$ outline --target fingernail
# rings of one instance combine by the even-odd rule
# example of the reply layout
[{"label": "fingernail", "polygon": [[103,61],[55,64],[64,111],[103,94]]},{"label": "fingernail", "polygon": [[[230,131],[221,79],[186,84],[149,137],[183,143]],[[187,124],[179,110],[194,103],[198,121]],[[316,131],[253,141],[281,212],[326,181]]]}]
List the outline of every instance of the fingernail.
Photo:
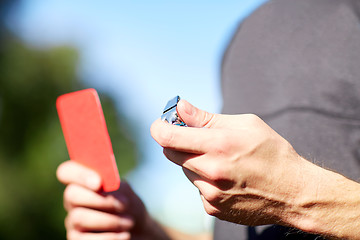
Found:
[{"label": "fingernail", "polygon": [[86,178],[86,183],[87,187],[92,188],[90,189],[95,189],[99,188],[100,182],[100,180],[98,176],[94,175],[91,175]]},{"label": "fingernail", "polygon": [[132,217],[128,215],[124,215],[123,217],[122,215],[120,221],[121,225],[128,227],[133,227],[135,223],[134,222],[134,218],[132,218]]},{"label": "fingernail", "polygon": [[114,205],[115,210],[119,213],[122,213],[124,210],[124,206],[121,202],[120,204],[120,201],[116,200],[113,205]]},{"label": "fingernail", "polygon": [[118,213],[123,213],[125,209],[128,204],[129,201],[128,200],[125,196],[118,196],[116,201],[114,202],[114,206]]}]

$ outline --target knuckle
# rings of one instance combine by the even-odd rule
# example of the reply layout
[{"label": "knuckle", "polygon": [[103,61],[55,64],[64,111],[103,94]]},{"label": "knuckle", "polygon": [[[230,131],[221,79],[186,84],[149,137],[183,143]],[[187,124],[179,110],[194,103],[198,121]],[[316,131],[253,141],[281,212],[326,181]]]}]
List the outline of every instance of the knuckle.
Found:
[{"label": "knuckle", "polygon": [[166,148],[167,147],[171,147],[173,145],[174,135],[173,131],[162,131],[159,135],[159,143],[161,146]]},{"label": "knuckle", "polygon": [[214,124],[217,114],[212,114],[208,112],[204,112],[203,119],[202,118],[203,126],[203,127],[207,128],[211,128]]},{"label": "knuckle", "polygon": [[64,203],[68,204],[73,205],[80,199],[78,199],[77,190],[76,192],[77,187],[75,185],[71,184],[65,188],[63,197],[64,199]]},{"label": "knuckle", "polygon": [[69,185],[65,188],[63,196],[64,197],[64,201],[68,201],[67,202],[71,199],[72,199],[73,191],[73,186],[71,185]]},{"label": "knuckle", "polygon": [[225,193],[224,191],[226,191],[234,187],[235,183],[236,184],[234,180],[230,177],[231,175],[231,171],[227,166],[217,165],[213,167],[208,167],[207,171],[208,175],[207,178],[211,181],[215,188],[215,190],[209,194],[209,199],[217,200],[223,197]]},{"label": "knuckle", "polygon": [[173,130],[169,127],[171,126],[160,126],[160,123],[158,122],[154,122],[156,123],[153,123],[150,129],[151,134],[154,139],[157,143],[163,147],[167,147],[170,146],[171,143],[173,138]]},{"label": "knuckle", "polygon": [[84,214],[82,209],[80,208],[75,208],[71,211],[70,211],[66,219],[66,224],[68,228],[81,228],[82,226],[82,219],[84,219]]},{"label": "knuckle", "polygon": [[221,194],[220,190],[219,190],[215,188],[211,188],[213,189],[206,188],[208,189],[203,189],[202,193],[207,202],[211,203],[212,204],[217,204],[220,200]]},{"label": "knuckle", "polygon": [[219,210],[218,210],[208,202],[207,201],[203,201],[204,208],[207,214],[211,215],[212,216],[216,216],[214,217],[218,216],[219,212]]},{"label": "knuckle", "polygon": [[244,116],[247,121],[252,124],[258,125],[258,124],[262,123],[262,121],[260,117],[254,114],[245,114]]},{"label": "knuckle", "polygon": [[215,181],[223,180],[225,178],[226,174],[225,170],[219,164],[215,164],[212,166],[208,166],[206,172],[207,170],[208,178],[211,180],[217,182]]}]

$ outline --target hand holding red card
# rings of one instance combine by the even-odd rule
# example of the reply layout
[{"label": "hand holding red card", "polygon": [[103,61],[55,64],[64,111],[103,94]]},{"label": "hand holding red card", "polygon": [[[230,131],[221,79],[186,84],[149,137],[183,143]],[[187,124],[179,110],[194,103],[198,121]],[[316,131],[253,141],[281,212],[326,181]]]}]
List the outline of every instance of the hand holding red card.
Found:
[{"label": "hand holding red card", "polygon": [[111,143],[101,105],[98,95],[95,89],[87,89],[62,95],[57,100],[57,109],[70,158],[86,166],[99,173],[101,177],[104,191],[109,192],[117,190],[120,185],[120,179]]}]

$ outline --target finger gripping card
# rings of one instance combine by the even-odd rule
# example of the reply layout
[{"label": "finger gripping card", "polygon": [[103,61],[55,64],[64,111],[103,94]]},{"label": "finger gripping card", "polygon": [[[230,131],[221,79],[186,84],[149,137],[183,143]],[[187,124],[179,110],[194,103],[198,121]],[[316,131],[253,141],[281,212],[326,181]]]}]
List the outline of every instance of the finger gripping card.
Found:
[{"label": "finger gripping card", "polygon": [[98,95],[95,89],[86,89],[80,91],[69,93],[58,97],[56,105],[60,121],[70,158],[71,159],[98,172],[102,179],[103,190],[107,192],[114,191],[118,189],[120,185],[120,179],[111,143],[101,105]]}]

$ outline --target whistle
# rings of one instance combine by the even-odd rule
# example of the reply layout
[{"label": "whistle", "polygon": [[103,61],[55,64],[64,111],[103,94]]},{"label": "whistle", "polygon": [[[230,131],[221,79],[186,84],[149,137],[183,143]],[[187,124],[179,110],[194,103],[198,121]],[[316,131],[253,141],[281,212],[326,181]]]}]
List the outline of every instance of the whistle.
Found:
[{"label": "whistle", "polygon": [[177,96],[172,99],[168,101],[163,111],[163,113],[161,117],[161,120],[169,123],[174,125],[181,126],[187,126],[181,119],[178,115],[177,112],[176,108],[179,101],[180,101],[180,97],[178,96]]}]

